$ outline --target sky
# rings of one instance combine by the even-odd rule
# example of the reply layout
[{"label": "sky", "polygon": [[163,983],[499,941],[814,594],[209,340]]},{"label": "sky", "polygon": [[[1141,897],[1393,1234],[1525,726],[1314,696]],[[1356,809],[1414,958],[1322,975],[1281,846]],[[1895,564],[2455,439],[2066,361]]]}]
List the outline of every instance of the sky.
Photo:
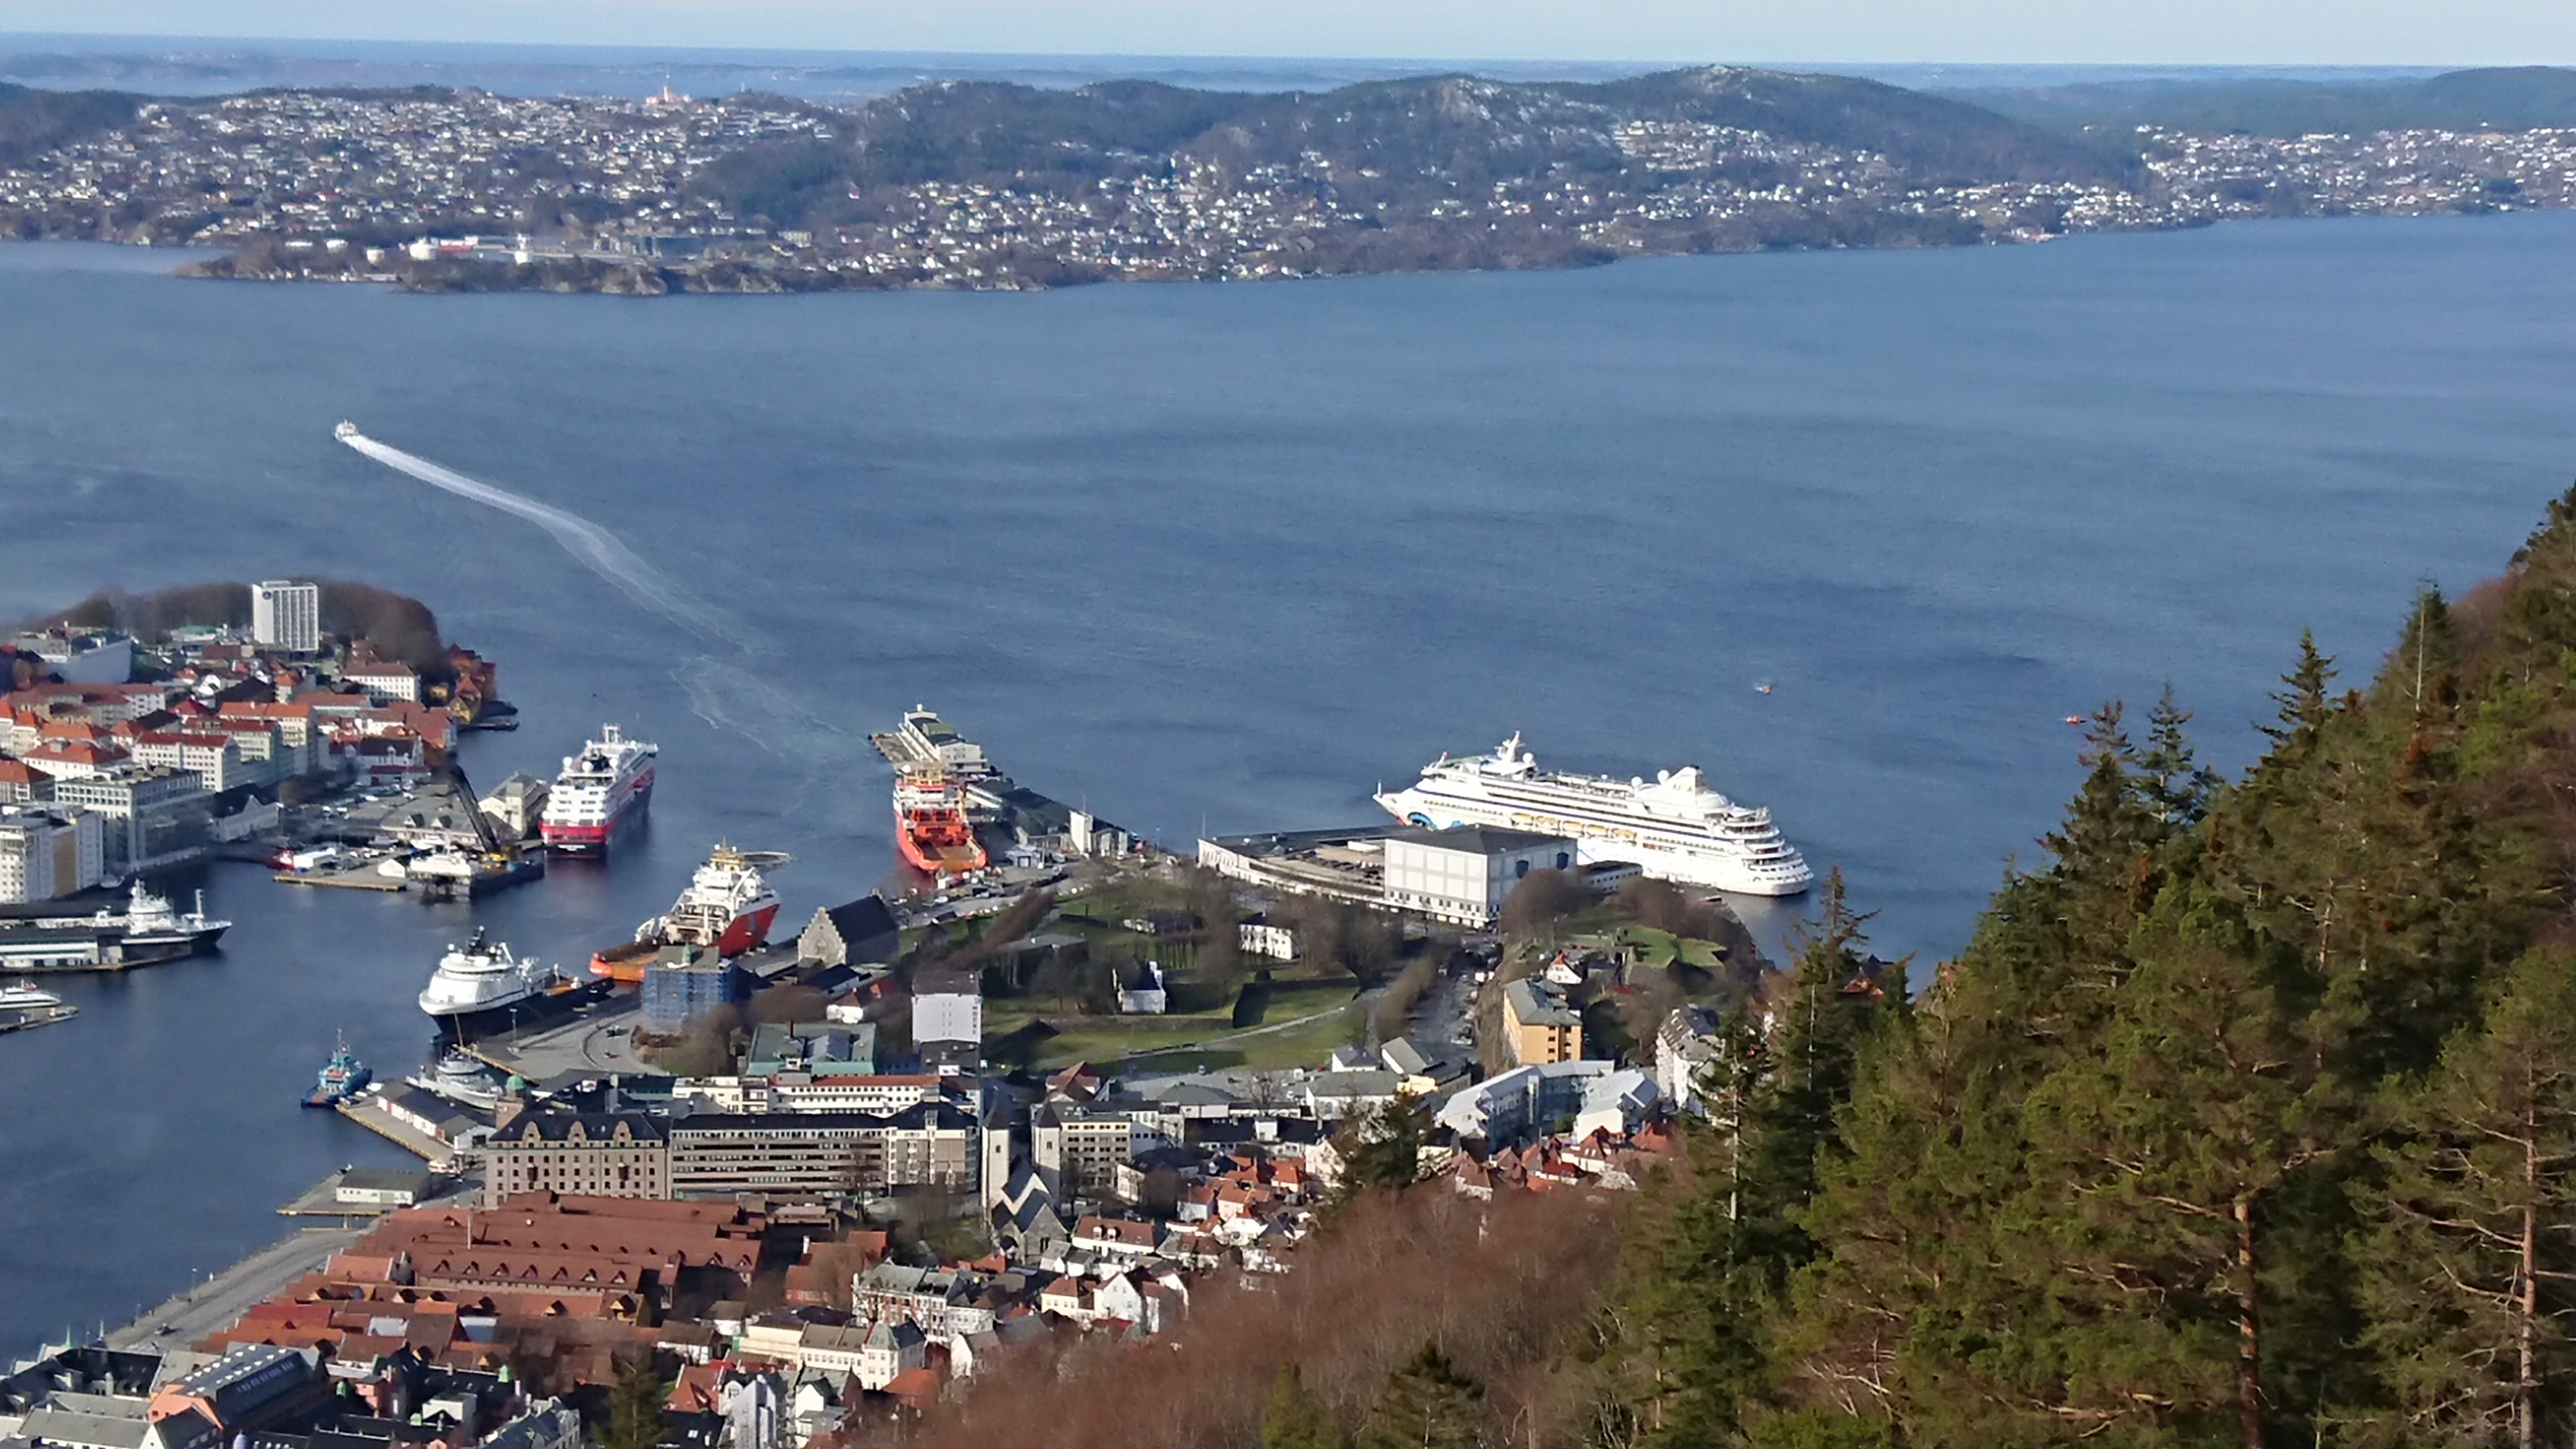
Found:
[{"label": "sky", "polygon": [[2086,64],[2479,65],[2576,63],[2576,0],[0,0],[0,32],[1014,53],[1646,61],[1968,62]]}]

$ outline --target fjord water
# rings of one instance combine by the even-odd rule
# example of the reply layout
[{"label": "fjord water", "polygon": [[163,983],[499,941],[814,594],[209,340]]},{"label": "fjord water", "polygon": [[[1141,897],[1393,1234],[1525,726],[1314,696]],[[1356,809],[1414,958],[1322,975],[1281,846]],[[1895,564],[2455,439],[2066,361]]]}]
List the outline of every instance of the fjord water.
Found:
[{"label": "fjord water", "polygon": [[[0,1349],[130,1311],[283,1230],[271,1209],[335,1165],[400,1155],[293,1100],[340,1031],[381,1071],[410,1070],[428,1043],[412,994],[470,917],[542,958],[576,960],[664,906],[715,838],[798,855],[777,878],[792,920],[876,883],[890,863],[884,777],[864,738],[918,699],[944,710],[1025,781],[1158,839],[1369,820],[1371,786],[1522,729],[1545,763],[1636,773],[1691,760],[1777,818],[1818,867],[1843,866],[1881,952],[1952,953],[2011,858],[2029,859],[2078,775],[2066,715],[2175,684],[2215,764],[2240,766],[2302,626],[2363,677],[2428,574],[2456,591],[2495,571],[2576,468],[2576,216],[2287,223],[2008,249],[1665,260],[1568,273],[1098,288],[1051,294],[752,298],[410,297],[375,289],[190,283],[153,274],[166,254],[0,247],[0,613],[17,617],[97,588],[295,574],[364,579],[429,600],[452,636],[497,657],[526,728],[467,744],[474,779],[544,772],[603,719],[663,746],[654,822],[632,851],[470,908],[284,887],[243,866],[205,873],[210,905],[240,922],[221,957],[67,987],[79,1020],[0,1040]],[[386,443],[609,531],[644,572],[593,573],[543,526],[401,475],[332,441],[343,416]]]}]

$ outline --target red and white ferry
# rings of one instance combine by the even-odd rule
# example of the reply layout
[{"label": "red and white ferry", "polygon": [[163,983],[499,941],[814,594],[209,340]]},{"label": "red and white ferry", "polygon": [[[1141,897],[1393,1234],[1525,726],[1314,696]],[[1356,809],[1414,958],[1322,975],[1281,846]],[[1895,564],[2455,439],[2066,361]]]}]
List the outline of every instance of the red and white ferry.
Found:
[{"label": "red and white ferry", "polygon": [[549,794],[540,821],[540,836],[549,849],[560,852],[604,852],[612,835],[631,819],[640,819],[648,810],[658,746],[626,739],[618,725],[606,723],[599,739],[586,742],[579,754],[567,758]]},{"label": "red and white ferry", "polygon": [[786,864],[791,858],[784,853],[743,851],[721,843],[665,915],[644,922],[632,942],[603,949],[592,957],[592,974],[623,982],[641,982],[645,968],[663,945],[684,944],[714,949],[720,957],[730,958],[763,946],[782,904],[765,880],[762,870]]}]

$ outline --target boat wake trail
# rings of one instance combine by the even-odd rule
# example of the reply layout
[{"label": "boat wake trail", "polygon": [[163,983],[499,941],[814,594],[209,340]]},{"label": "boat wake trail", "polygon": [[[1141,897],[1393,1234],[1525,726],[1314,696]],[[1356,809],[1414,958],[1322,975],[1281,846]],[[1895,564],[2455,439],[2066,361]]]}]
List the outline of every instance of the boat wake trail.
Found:
[{"label": "boat wake trail", "polygon": [[767,683],[760,674],[738,662],[742,654],[774,658],[777,648],[712,606],[664,577],[602,526],[576,514],[475,479],[367,437],[344,425],[337,437],[358,453],[430,486],[536,523],[577,559],[641,605],[707,641],[725,645],[724,655],[699,655],[677,664],[671,677],[688,692],[693,712],[713,725],[743,734],[771,755],[821,779],[846,765],[848,742],[840,730]]},{"label": "boat wake trail", "polygon": [[740,733],[781,761],[815,778],[846,770],[850,742],[844,732],[782,692],[739,662],[701,655],[671,669],[670,676],[689,696],[692,712],[711,725]]},{"label": "boat wake trail", "polygon": [[531,521],[546,531],[569,553],[640,604],[710,641],[738,635],[722,612],[663,577],[602,526],[576,514],[474,479],[351,430],[339,434],[340,440],[360,454],[433,487]]}]

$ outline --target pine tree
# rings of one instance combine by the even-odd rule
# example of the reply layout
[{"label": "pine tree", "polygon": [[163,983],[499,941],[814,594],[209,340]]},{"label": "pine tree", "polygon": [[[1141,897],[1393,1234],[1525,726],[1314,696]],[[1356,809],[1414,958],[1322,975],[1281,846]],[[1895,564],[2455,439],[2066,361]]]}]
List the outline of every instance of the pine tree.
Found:
[{"label": "pine tree", "polygon": [[2392,1112],[2395,1143],[2378,1150],[2387,1181],[2364,1196],[2375,1225],[2360,1254],[2371,1322],[2365,1342],[2380,1355],[2395,1407],[2370,1419],[2370,1443],[2441,1448],[2565,1441],[2576,1400],[2576,1150],[2576,950],[2550,946],[2529,952],[2510,969],[2478,1029],[2461,1032],[2420,1087],[2400,1091]]},{"label": "pine tree", "polygon": [[2144,798],[2136,754],[2124,730],[2121,705],[2115,700],[2095,712],[2082,759],[2088,770],[2060,828],[2042,839],[2055,860],[2047,874],[2056,889],[2056,906],[2068,930],[2067,956],[2085,990],[2097,993],[2116,984],[2127,969],[2126,944],[2134,924],[2150,902],[2157,885],[2153,854],[2165,829]]},{"label": "pine tree", "polygon": [[2335,675],[2332,659],[2317,650],[2312,630],[2303,630],[2298,661],[2290,673],[2282,677],[2283,689],[2272,696],[2278,707],[2277,723],[2257,726],[2275,745],[2274,758],[2293,765],[2307,758],[2332,711],[2332,702],[2327,692]]},{"label": "pine tree", "polygon": [[2167,684],[2149,715],[2148,743],[2136,759],[2137,787],[2143,803],[2165,836],[2190,829],[2203,817],[2221,781],[2216,773],[2199,764],[2184,728],[2194,716],[2176,703],[2171,685]]},{"label": "pine tree", "polygon": [[1799,959],[1785,994],[1776,1001],[1770,1077],[1751,1105],[1749,1138],[1739,1182],[1748,1230],[1768,1233],[1778,1240],[1758,1249],[1782,1260],[1783,1270],[1803,1260],[1807,1251],[1793,1218],[1815,1194],[1819,1156],[1834,1141],[1836,1112],[1850,1096],[1862,1046],[1881,1021],[1904,1008],[1906,989],[1901,966],[1874,980],[1863,928],[1872,915],[1851,910],[1840,868],[1835,867],[1820,890],[1818,919],[1798,929]]},{"label": "pine tree", "polygon": [[662,1407],[669,1388],[649,1355],[641,1354],[623,1358],[616,1366],[616,1375],[609,1394],[609,1423],[599,1436],[601,1449],[655,1449],[669,1433],[671,1427]]},{"label": "pine tree", "polygon": [[2331,1022],[2303,1008],[2300,986],[2220,904],[2190,892],[2159,907],[2099,1055],[2069,1062],[2031,1100],[2028,1113],[2036,1160],[2029,1214],[2087,1321],[2060,1337],[2058,1347],[2089,1411],[2114,1421],[2143,1414],[2188,1436],[2215,1438],[2231,1417],[2242,1449],[2262,1449],[2267,1433],[2265,1242],[2276,1198],[2309,1178],[2350,1140],[2343,1085],[2322,1065],[2332,1058]]},{"label": "pine tree", "polygon": [[1422,1177],[1421,1152],[1432,1125],[1428,1100],[1399,1100],[1360,1116],[1337,1142],[1344,1155],[1344,1167],[1326,1207],[1327,1216],[1360,1194],[1376,1189],[1400,1191],[1413,1185]]},{"label": "pine tree", "polygon": [[2459,700],[2457,638],[2449,606],[2438,588],[2428,579],[2419,585],[2414,607],[2370,699],[2374,711],[2421,729],[2447,720]]},{"label": "pine tree", "polygon": [[1262,1422],[1261,1449],[1343,1449],[1347,1442],[1327,1410],[1305,1387],[1299,1367],[1294,1363],[1283,1364]]},{"label": "pine tree", "polygon": [[1357,1449],[1481,1449],[1486,1412],[1482,1387],[1458,1371],[1434,1343],[1428,1343],[1392,1375],[1357,1442]]}]

